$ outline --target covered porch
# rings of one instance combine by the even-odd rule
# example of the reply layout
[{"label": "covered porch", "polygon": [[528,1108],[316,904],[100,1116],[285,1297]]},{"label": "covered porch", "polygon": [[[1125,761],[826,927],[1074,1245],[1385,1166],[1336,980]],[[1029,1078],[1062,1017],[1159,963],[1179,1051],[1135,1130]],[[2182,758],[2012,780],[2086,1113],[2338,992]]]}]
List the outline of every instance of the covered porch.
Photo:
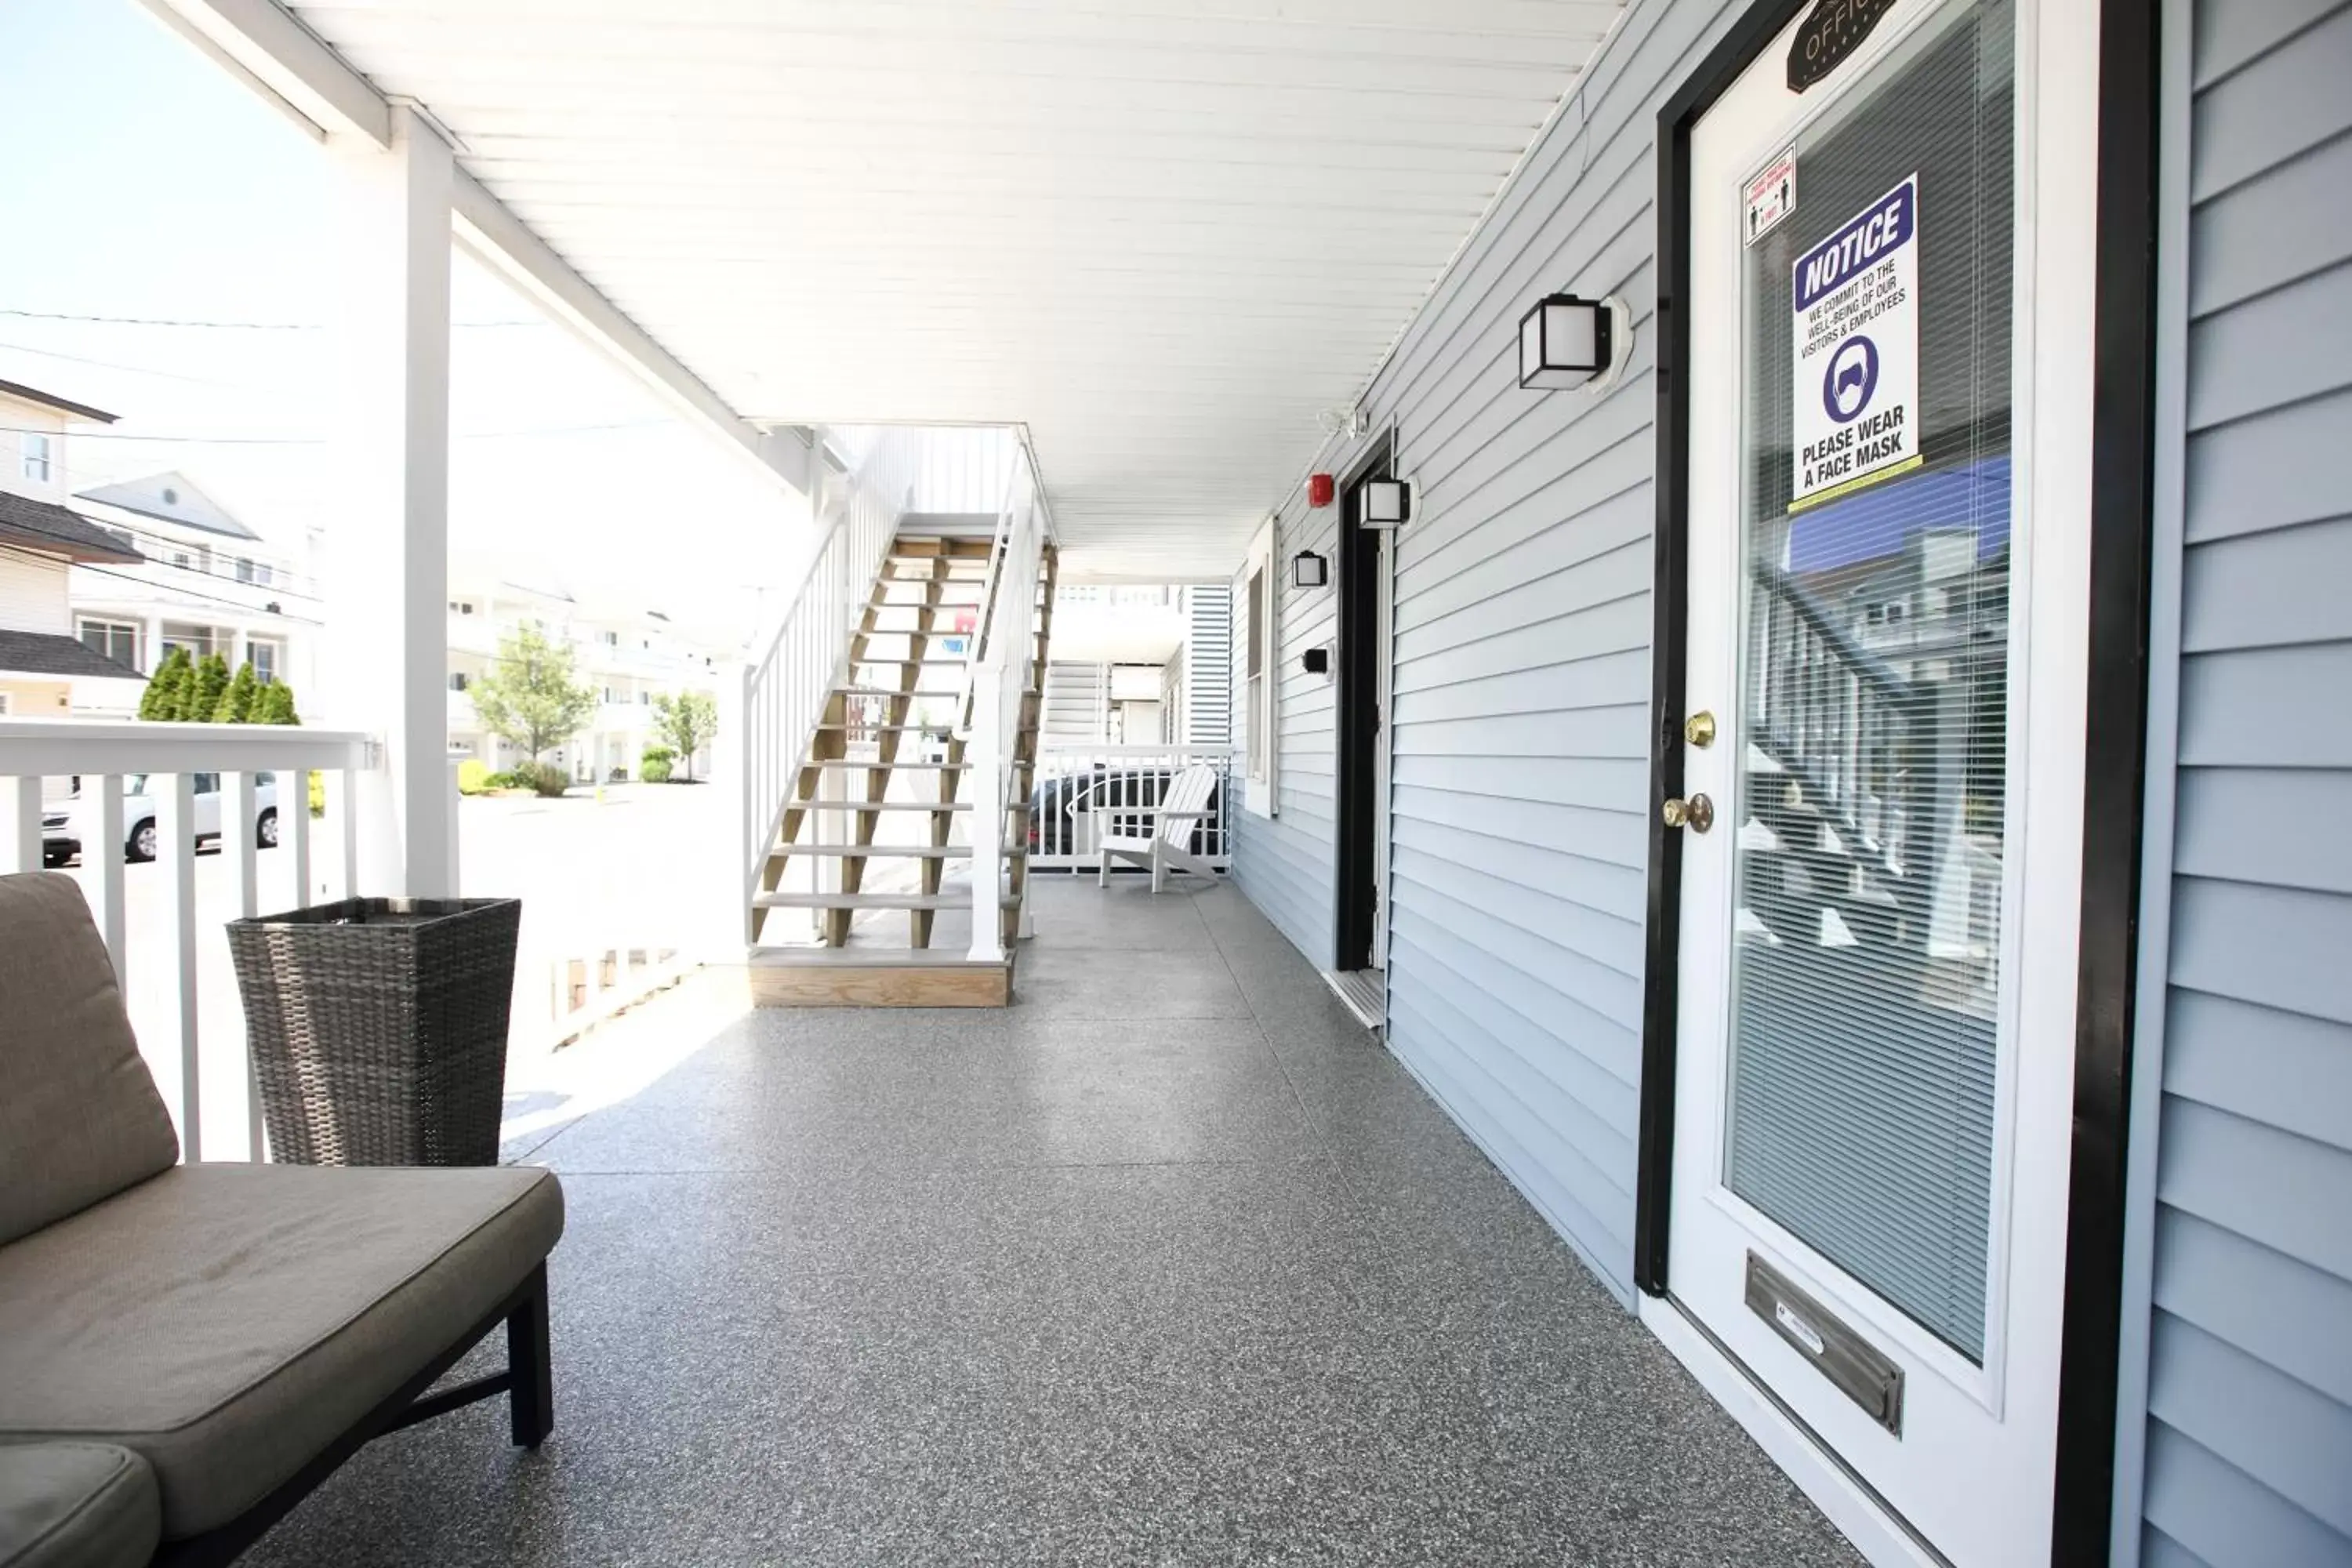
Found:
[{"label": "covered porch", "polygon": [[[510,1450],[488,1405],[373,1444],[260,1544],[254,1564],[534,1564],[946,1562],[1850,1563],[1854,1552],[1562,1242],[1238,891],[1190,880],[1154,899],[1142,879],[1039,876],[1015,1004],[1001,1013],[750,1011],[710,973],[610,1027],[614,1056],[668,1048],[675,1065],[606,1106],[511,1138],[506,1156],[561,1173],[570,1221],[551,1266],[557,1431],[536,1455]],[[512,1110],[565,1111],[551,1096],[516,1098]],[[598,1037],[572,1052],[591,1080]]]}]

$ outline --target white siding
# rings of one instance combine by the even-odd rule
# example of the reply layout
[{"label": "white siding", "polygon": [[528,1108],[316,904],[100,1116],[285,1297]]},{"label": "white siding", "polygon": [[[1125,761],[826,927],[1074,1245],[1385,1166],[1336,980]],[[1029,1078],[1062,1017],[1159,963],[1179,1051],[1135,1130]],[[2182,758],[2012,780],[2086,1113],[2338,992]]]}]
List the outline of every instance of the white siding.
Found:
[{"label": "white siding", "polygon": [[54,634],[70,634],[73,629],[68,596],[68,568],[64,562],[28,556],[13,550],[0,549],[0,628]]},{"label": "white siding", "polygon": [[2352,8],[2328,0],[2196,0],[2192,32],[2185,461],[2177,670],[2179,700],[2168,944],[2145,955],[2163,980],[2160,1067],[2155,1166],[2141,1219],[2152,1237],[2142,1562],[2151,1564],[2352,1563],[2352,850],[2341,826],[2352,813],[2352,744],[2342,721],[2352,658],[2352,471],[2332,457],[2352,443]]}]

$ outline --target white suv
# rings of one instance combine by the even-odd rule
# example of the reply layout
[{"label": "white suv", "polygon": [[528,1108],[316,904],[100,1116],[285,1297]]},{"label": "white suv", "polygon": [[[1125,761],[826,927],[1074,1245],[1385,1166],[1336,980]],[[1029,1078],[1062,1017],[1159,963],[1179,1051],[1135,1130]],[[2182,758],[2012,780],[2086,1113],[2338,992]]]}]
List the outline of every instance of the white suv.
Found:
[{"label": "white suv", "polygon": [[[45,865],[58,866],[82,853],[97,833],[98,801],[93,792],[84,791],[64,805],[47,808],[43,819],[43,856]],[[152,861],[157,854],[157,797],[149,793],[151,774],[130,774],[124,778],[124,854],[132,862]],[[221,832],[221,781],[219,773],[194,774],[195,835],[198,842],[219,839]],[[264,850],[277,846],[279,831],[274,773],[256,773],[256,843]]]}]

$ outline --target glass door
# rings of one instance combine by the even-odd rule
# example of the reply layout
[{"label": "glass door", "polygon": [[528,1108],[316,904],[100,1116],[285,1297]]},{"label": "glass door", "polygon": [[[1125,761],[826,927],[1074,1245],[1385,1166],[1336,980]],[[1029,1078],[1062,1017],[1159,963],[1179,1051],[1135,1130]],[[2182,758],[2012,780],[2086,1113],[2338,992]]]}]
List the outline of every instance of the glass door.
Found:
[{"label": "glass door", "polygon": [[[1957,1562],[2015,1563],[2047,1554],[2060,1265],[2039,1219],[2021,1232],[2018,1194],[2053,1176],[2063,1208],[2065,1080],[2048,1053],[2072,1048],[2072,973],[2051,984],[2048,950],[2026,953],[2027,930],[2062,931],[2079,850],[2080,757],[2045,756],[2034,724],[2081,709],[2080,658],[2043,658],[2042,641],[2063,617],[2065,563],[2085,549],[2088,510],[2039,505],[2027,458],[2046,451],[2032,392],[2037,267],[2032,143],[2050,54],[2021,0],[1951,0],[1896,7],[1867,46],[1822,80],[1791,89],[1788,42],[1767,50],[1692,133],[1688,670],[1685,796],[1667,808],[1684,832],[1676,1133],[1668,1283],[1675,1296],[1913,1531]],[[2033,794],[2075,813],[2074,843],[2026,832]],[[2028,885],[2059,899],[2029,911]]]}]

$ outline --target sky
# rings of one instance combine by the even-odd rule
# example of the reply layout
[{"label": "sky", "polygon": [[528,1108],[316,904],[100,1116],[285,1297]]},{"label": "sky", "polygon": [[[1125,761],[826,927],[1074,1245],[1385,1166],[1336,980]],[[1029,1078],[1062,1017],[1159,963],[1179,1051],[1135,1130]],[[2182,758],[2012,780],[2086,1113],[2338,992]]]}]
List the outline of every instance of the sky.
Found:
[{"label": "sky", "polygon": [[[0,376],[121,415],[113,427],[77,426],[67,446],[74,490],[175,468],[297,562],[311,530],[334,527],[335,490],[320,418],[333,252],[329,159],[318,143],[151,16],[135,0],[0,0],[0,143],[13,152],[0,186]],[[746,637],[798,563],[806,521],[793,498],[669,413],[625,373],[460,255],[454,261],[451,522],[453,557],[494,574],[561,581],[583,601],[618,609],[659,609],[721,643]]]}]

